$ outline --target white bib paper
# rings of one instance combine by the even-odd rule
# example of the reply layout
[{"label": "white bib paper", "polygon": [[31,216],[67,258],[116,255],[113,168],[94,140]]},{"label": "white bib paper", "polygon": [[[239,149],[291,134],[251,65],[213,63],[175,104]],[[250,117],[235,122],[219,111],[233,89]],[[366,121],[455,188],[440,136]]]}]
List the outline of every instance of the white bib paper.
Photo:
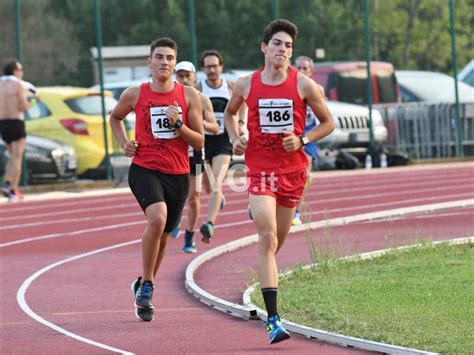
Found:
[{"label": "white bib paper", "polygon": [[259,99],[259,111],[261,131],[264,133],[273,133],[275,134],[292,131],[294,130],[293,101],[288,99]]},{"label": "white bib paper", "polygon": [[[151,127],[154,138],[165,139],[172,139],[177,137],[178,135],[175,128],[171,126],[169,119],[166,116],[166,111],[169,106],[162,106],[158,107],[151,107],[150,110]],[[178,114],[180,121],[182,118],[182,108],[178,106]]]},{"label": "white bib paper", "polygon": [[224,113],[222,112],[215,112],[215,115],[218,126],[219,129],[217,134],[223,134],[224,132]]}]

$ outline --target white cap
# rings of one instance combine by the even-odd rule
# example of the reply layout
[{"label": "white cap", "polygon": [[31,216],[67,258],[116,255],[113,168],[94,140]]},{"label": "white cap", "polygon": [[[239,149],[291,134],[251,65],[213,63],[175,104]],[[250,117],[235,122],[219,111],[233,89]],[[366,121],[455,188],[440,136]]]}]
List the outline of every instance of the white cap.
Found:
[{"label": "white cap", "polygon": [[181,61],[176,65],[175,70],[177,72],[181,70],[183,70],[196,73],[195,67],[193,63],[188,61]]}]

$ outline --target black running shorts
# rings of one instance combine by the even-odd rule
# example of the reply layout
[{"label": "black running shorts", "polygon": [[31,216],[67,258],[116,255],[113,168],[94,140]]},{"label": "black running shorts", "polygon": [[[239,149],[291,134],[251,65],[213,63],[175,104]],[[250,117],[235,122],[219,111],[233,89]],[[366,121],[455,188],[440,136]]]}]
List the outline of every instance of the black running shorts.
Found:
[{"label": "black running shorts", "polygon": [[197,159],[189,157],[190,169],[190,175],[192,176],[196,176],[201,175],[204,169],[204,162],[202,158],[201,159]]},{"label": "black running shorts", "polygon": [[2,119],[0,122],[0,134],[2,139],[5,143],[9,144],[14,141],[19,140],[26,137],[25,122],[19,119]]},{"label": "black running shorts", "polygon": [[231,143],[230,142],[226,142],[223,144],[216,145],[210,144],[205,146],[205,158],[209,163],[213,163],[212,162],[213,157],[220,155],[228,155],[232,156],[233,154],[233,147]]},{"label": "black running shorts", "polygon": [[145,168],[132,163],[130,167],[128,179],[131,190],[144,212],[148,206],[158,202],[165,202],[167,209],[167,218],[164,232],[169,233],[177,226],[179,218],[185,205],[189,190],[189,174],[182,174],[178,175],[166,174],[158,171]]}]

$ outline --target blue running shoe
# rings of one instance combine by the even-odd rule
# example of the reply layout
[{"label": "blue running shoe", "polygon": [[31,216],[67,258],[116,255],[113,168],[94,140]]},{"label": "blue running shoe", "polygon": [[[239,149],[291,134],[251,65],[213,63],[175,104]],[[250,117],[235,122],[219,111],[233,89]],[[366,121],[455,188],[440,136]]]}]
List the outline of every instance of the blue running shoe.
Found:
[{"label": "blue running shoe", "polygon": [[286,340],[290,338],[290,335],[283,326],[282,324],[279,316],[272,316],[268,318],[266,323],[269,337],[270,344],[273,344]]},{"label": "blue running shoe", "polygon": [[224,195],[222,195],[220,207],[220,211],[221,210],[225,207],[226,200]]},{"label": "blue running shoe", "polygon": [[170,232],[171,237],[175,239],[179,237],[180,224],[182,219],[182,215],[180,215],[180,216],[177,223],[176,227]]},{"label": "blue running shoe", "polygon": [[188,253],[196,253],[197,251],[197,249],[194,242],[194,232],[190,232],[187,230],[186,229],[184,236],[184,240],[185,242],[183,248],[183,252]]},{"label": "blue running shoe", "polygon": [[1,188],[1,191],[4,196],[4,197],[8,197],[11,190],[11,186],[9,182],[8,181],[4,182],[4,183]]},{"label": "blue running shoe", "polygon": [[206,222],[200,227],[200,231],[202,235],[202,242],[209,244],[212,237],[214,233],[214,227],[212,223],[210,222]]},{"label": "blue running shoe", "polygon": [[144,321],[150,321],[154,319],[154,308],[151,302],[153,295],[154,286],[151,281],[146,281],[140,285],[141,277],[133,281],[131,285],[132,292],[134,296],[135,302],[135,313],[136,317]]},{"label": "blue running shoe", "polygon": [[183,246],[183,249],[182,249],[184,253],[196,253],[197,251],[197,249],[195,243],[191,244],[193,245],[187,245]]},{"label": "blue running shoe", "polygon": [[170,235],[172,238],[177,239],[179,236],[180,226],[178,225],[171,231]]}]

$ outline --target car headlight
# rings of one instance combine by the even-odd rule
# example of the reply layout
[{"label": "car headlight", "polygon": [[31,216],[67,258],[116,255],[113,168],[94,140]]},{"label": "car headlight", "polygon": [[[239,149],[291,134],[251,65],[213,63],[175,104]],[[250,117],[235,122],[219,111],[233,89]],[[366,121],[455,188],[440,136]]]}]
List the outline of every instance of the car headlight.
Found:
[{"label": "car headlight", "polygon": [[62,157],[64,154],[64,150],[62,149],[54,149],[51,153],[52,157],[55,159]]}]

